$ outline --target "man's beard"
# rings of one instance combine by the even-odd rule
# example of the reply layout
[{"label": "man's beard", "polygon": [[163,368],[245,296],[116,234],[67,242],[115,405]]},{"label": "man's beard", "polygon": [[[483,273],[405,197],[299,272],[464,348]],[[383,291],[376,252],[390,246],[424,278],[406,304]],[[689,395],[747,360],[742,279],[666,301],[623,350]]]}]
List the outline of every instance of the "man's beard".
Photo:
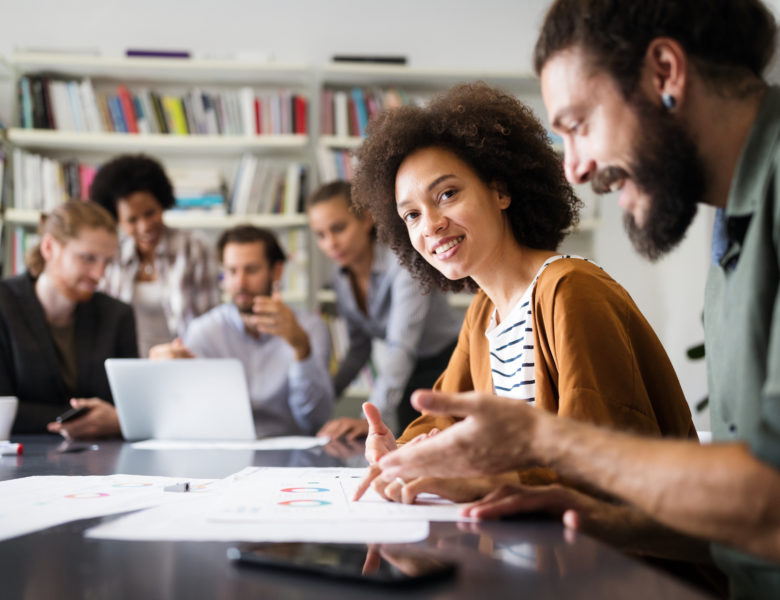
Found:
[{"label": "man's beard", "polygon": [[[253,314],[254,299],[259,296],[270,296],[272,291],[270,283],[266,288],[259,293],[255,293],[244,289],[239,291],[233,298],[233,302],[236,306],[239,312],[239,313],[249,315]],[[236,300],[236,296],[239,294],[244,294],[251,295],[251,299],[248,304],[239,304]]]},{"label": "man's beard", "polygon": [[[674,248],[684,237],[697,212],[698,203],[703,201],[706,193],[706,181],[704,164],[692,139],[666,112],[642,98],[634,102],[643,136],[636,144],[631,172],[631,177],[637,189],[648,196],[649,204],[643,225],[639,227],[630,211],[623,214],[624,226],[635,250],[653,262]],[[610,183],[618,179],[630,177],[628,173],[618,168],[611,167],[593,177],[593,189],[599,193],[607,192]]]}]

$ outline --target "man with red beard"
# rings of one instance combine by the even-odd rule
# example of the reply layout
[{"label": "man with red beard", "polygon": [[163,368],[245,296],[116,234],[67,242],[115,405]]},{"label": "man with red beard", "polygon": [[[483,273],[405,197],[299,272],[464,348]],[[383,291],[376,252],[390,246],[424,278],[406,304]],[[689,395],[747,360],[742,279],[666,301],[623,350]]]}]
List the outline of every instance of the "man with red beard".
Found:
[{"label": "man with red beard", "polygon": [[[116,225],[110,214],[96,204],[72,201],[58,206],[41,224],[41,244],[30,254],[27,273],[0,281],[0,395],[18,396],[19,406],[12,433],[42,433],[47,429],[69,438],[93,438],[121,435],[104,366],[104,359],[112,357],[137,357],[135,322],[131,306],[95,291],[108,263],[113,259],[118,243]],[[54,421],[57,415],[66,411],[69,407],[86,409],[80,417],[61,423]]]},{"label": "man with red beard", "polygon": [[587,530],[622,546],[670,546],[687,558],[696,556],[696,547],[709,543],[713,558],[729,577],[733,598],[780,598],[780,198],[780,89],[768,85],[761,76],[776,49],[777,28],[771,13],[757,0],[648,0],[638,3],[609,0],[556,0],[548,12],[534,54],[551,127],[564,139],[566,176],[574,183],[590,182],[596,192],[618,191],[629,235],[638,251],[653,260],[674,247],[683,237],[700,203],[717,209],[705,303],[705,336],[714,445],[704,446],[682,441],[644,439],[569,421],[502,398],[473,394],[450,395],[418,391],[412,403],[420,410],[463,417],[463,421],[429,439],[386,455],[379,463],[385,481],[408,481],[417,476],[469,476],[537,465],[554,468],[565,481],[594,488],[622,502],[607,503],[565,486],[499,490],[466,510],[469,515],[484,518],[540,509],[562,516],[566,525]]}]

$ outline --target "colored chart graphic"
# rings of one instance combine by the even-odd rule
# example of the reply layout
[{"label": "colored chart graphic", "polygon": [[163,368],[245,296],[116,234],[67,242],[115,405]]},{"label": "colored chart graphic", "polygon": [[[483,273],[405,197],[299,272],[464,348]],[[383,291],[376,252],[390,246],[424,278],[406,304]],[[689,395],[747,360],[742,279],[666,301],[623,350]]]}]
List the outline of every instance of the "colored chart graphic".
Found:
[{"label": "colored chart graphic", "polygon": [[123,483],[116,483],[111,487],[120,488],[138,488],[143,487],[152,486],[153,484],[149,482],[125,482]]},{"label": "colored chart graphic", "polygon": [[69,494],[64,497],[74,499],[91,499],[105,497],[109,496],[109,494],[101,492],[83,492],[79,493]]},{"label": "colored chart graphic", "polygon": [[307,508],[318,507],[331,504],[331,502],[323,500],[315,499],[302,499],[298,500],[291,500],[279,502],[279,505],[288,507],[297,508]]},{"label": "colored chart graphic", "polygon": [[327,488],[317,487],[291,487],[287,488],[280,489],[281,492],[292,493],[315,493],[326,492],[331,491]]}]

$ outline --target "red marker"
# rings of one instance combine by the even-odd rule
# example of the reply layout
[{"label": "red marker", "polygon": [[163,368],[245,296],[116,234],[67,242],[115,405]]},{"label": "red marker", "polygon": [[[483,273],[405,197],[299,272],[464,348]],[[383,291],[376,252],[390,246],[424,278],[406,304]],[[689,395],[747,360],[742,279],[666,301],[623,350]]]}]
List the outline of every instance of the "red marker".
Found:
[{"label": "red marker", "polygon": [[23,455],[23,443],[13,443],[4,441],[0,443],[0,455]]}]

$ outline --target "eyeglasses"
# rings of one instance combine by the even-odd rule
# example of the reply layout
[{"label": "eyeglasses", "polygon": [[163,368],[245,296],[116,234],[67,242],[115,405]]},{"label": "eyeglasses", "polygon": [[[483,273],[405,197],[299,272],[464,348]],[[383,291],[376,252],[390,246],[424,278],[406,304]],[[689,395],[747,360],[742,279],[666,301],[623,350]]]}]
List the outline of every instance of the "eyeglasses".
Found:
[{"label": "eyeglasses", "polygon": [[105,267],[109,266],[113,262],[113,258],[105,258],[93,253],[73,252],[73,254],[82,267],[93,267],[101,264]]}]

